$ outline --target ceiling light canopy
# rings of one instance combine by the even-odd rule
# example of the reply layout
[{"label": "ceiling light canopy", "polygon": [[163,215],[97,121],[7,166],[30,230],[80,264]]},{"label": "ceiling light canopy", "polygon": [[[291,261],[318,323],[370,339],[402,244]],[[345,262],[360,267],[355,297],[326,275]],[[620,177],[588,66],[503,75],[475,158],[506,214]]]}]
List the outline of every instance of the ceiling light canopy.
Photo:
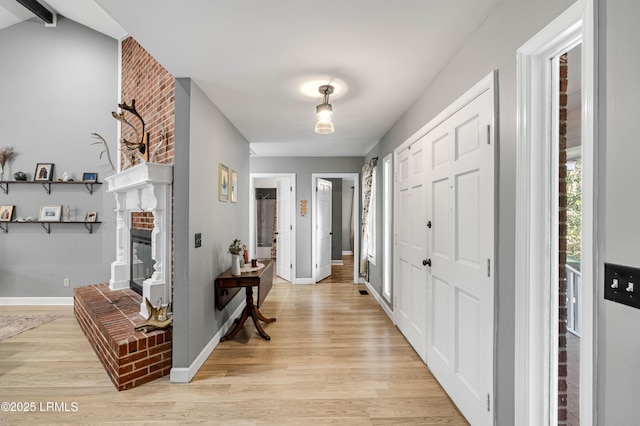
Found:
[{"label": "ceiling light canopy", "polygon": [[315,126],[315,132],[321,134],[330,134],[334,132],[334,126],[331,120],[332,110],[332,106],[329,102],[329,95],[334,92],[334,87],[330,85],[321,85],[318,90],[324,96],[321,104],[316,106],[316,112],[318,117],[318,121]]}]

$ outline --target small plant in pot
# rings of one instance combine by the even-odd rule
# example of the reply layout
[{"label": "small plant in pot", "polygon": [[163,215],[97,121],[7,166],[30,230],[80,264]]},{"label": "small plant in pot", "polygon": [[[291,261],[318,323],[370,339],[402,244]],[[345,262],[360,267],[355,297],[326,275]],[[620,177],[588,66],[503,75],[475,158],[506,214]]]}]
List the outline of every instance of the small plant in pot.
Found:
[{"label": "small plant in pot", "polygon": [[238,239],[234,239],[234,241],[230,245],[228,250],[232,255],[232,275],[240,275],[240,268],[244,267],[244,259],[242,254],[244,250],[242,242]]}]

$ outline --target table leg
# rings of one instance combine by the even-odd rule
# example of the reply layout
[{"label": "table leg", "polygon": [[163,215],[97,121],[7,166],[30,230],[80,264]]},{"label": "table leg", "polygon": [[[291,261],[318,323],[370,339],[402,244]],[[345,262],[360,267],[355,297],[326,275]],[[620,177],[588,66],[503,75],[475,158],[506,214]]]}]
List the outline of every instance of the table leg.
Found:
[{"label": "table leg", "polygon": [[246,287],[246,305],[240,317],[234,321],[234,326],[221,338],[221,342],[232,339],[239,331],[243,326],[248,317],[251,317],[256,329],[262,338],[266,340],[270,340],[270,336],[263,329],[258,320],[268,323],[275,322],[277,318],[266,318],[253,303],[253,292],[252,287]]}]

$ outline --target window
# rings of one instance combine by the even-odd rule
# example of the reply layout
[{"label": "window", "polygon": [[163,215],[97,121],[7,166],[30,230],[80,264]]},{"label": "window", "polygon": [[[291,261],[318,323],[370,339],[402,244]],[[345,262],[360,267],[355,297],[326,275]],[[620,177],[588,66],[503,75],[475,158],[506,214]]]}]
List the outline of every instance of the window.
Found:
[{"label": "window", "polygon": [[383,296],[389,303],[391,300],[392,274],[392,246],[393,242],[392,217],[392,201],[393,181],[392,154],[388,154],[383,160]]},{"label": "window", "polygon": [[376,265],[376,197],[377,187],[376,182],[377,170],[377,166],[373,168],[371,188],[370,203],[367,219],[367,230],[368,236],[366,250],[368,260],[371,264]]}]

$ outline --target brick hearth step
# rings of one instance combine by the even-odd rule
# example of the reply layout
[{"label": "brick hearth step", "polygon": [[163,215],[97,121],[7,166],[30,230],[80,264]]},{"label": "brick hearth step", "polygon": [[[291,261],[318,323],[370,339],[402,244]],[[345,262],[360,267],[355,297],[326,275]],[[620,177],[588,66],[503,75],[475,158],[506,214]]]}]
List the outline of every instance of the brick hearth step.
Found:
[{"label": "brick hearth step", "polygon": [[141,300],[141,296],[129,289],[111,291],[108,284],[95,284],[76,288],[74,292],[74,313],[82,329],[112,381],[119,391],[129,389],[169,374],[172,362],[172,329],[147,332],[134,331],[134,327],[146,319],[139,314]]}]

